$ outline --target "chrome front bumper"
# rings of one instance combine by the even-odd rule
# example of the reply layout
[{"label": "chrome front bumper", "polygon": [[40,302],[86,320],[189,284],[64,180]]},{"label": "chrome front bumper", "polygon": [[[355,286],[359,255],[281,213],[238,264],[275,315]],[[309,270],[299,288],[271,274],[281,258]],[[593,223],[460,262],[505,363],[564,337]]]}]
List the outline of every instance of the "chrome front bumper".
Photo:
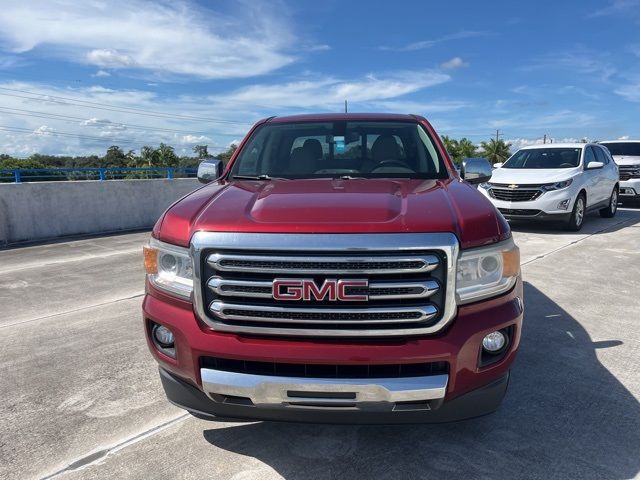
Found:
[{"label": "chrome front bumper", "polygon": [[380,410],[431,409],[428,402],[444,398],[448,381],[447,374],[414,377],[346,379],[267,376],[232,372],[203,368],[200,370],[204,392],[214,401],[225,402],[249,401],[256,407],[276,407],[354,408],[362,410]]}]

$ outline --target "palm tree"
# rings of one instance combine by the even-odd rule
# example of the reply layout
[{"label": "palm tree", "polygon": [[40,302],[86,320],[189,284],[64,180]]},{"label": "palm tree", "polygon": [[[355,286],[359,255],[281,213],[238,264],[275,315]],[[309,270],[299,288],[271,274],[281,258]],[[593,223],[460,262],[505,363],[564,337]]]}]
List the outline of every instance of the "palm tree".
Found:
[{"label": "palm tree", "polygon": [[452,161],[456,163],[460,163],[461,157],[459,151],[459,144],[457,140],[453,139],[446,135],[441,137],[441,138],[444,145]]},{"label": "palm tree", "polygon": [[458,147],[459,153],[462,158],[470,158],[478,156],[477,150],[477,146],[470,140],[466,138],[463,138],[458,141]]},{"label": "palm tree", "polygon": [[140,158],[143,165],[150,167],[158,164],[158,154],[157,150],[152,147],[148,146],[143,146],[141,150]]},{"label": "palm tree", "polygon": [[503,140],[497,140],[492,138],[487,142],[481,142],[482,156],[486,158],[493,164],[505,161],[511,155],[510,150],[511,144],[507,143]]},{"label": "palm tree", "polygon": [[161,142],[157,150],[158,159],[161,166],[167,167],[178,166],[178,158],[172,146],[162,143]]}]

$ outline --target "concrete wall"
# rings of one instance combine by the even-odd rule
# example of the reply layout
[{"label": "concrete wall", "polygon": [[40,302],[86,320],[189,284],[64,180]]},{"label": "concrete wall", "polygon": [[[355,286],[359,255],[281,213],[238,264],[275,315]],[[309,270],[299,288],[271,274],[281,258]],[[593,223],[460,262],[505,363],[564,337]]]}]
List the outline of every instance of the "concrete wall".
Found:
[{"label": "concrete wall", "polygon": [[0,246],[16,242],[48,239],[67,235],[100,233],[152,227],[163,211],[172,203],[200,185],[196,179],[155,180],[119,180],[97,181],[41,182],[14,184],[0,184]]}]

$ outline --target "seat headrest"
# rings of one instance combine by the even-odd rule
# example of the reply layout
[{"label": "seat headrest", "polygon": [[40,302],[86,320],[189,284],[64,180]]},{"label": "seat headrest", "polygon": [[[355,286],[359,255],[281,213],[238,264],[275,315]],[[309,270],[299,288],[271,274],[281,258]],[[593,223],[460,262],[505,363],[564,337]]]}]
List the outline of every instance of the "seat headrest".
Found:
[{"label": "seat headrest", "polygon": [[323,159],[323,149],[321,144],[319,140],[315,139],[308,139],[304,141],[302,148],[306,150],[311,153],[314,159]]},{"label": "seat headrest", "polygon": [[291,153],[289,161],[289,172],[295,174],[304,174],[313,173],[317,170],[316,165],[317,160],[310,151],[302,147],[296,147]]},{"label": "seat headrest", "polygon": [[396,160],[400,159],[400,149],[395,138],[391,135],[380,135],[373,143],[371,151],[373,161],[378,162],[389,160]]}]

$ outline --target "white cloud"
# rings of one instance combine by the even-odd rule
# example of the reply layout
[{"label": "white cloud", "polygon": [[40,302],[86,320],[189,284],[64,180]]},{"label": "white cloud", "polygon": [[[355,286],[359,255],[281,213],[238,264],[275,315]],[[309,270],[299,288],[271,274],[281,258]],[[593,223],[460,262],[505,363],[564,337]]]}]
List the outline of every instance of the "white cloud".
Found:
[{"label": "white cloud", "polygon": [[90,118],[80,123],[84,126],[95,127],[102,129],[104,131],[111,131],[115,130],[120,131],[127,130],[127,126],[123,124],[119,123],[115,123],[107,119]]},{"label": "white cloud", "polygon": [[109,77],[112,75],[107,71],[100,69],[94,74],[91,75],[94,77]]},{"label": "white cloud", "polygon": [[441,68],[451,70],[451,69],[455,69],[463,67],[467,65],[460,57],[454,57],[449,60],[445,62],[440,65]]},{"label": "white cloud", "polygon": [[570,50],[562,51],[557,51],[538,57],[528,64],[521,68],[524,71],[543,70],[550,72],[559,69],[563,69],[568,70],[574,73],[593,74],[589,77],[593,79],[598,79],[603,82],[607,82],[612,76],[616,74],[617,70],[609,61],[610,55],[606,52],[588,49],[581,47]]},{"label": "white cloud", "polygon": [[180,142],[180,143],[187,144],[205,144],[209,142],[211,142],[211,138],[207,136],[203,135],[195,135],[189,134],[181,137]]},{"label": "white cloud", "polygon": [[401,113],[411,113],[429,116],[433,113],[453,112],[470,106],[469,102],[459,101],[442,101],[424,102],[409,100],[389,100],[380,102],[372,102],[372,106],[381,108],[386,111],[391,111]]},{"label": "white cloud", "polygon": [[170,75],[187,75],[208,78],[248,77],[269,72],[293,62],[294,58],[288,51],[295,43],[294,37],[285,21],[286,15],[274,14],[277,9],[267,9],[256,3],[244,3],[233,16],[225,16],[186,0],[171,2],[158,2],[147,0],[113,0],[109,2],[71,2],[67,0],[23,0],[19,2],[4,2],[0,11],[0,40],[6,48],[16,53],[27,52],[36,48],[48,48],[48,53],[72,61],[113,68],[133,68]]},{"label": "white cloud", "polygon": [[632,83],[630,84],[622,85],[614,90],[614,93],[623,97],[630,101],[636,102],[640,102],[640,83]]},{"label": "white cloud", "polygon": [[429,87],[444,83],[450,80],[449,75],[434,71],[402,71],[391,74],[370,74],[360,79],[342,80],[331,77],[318,77],[311,80],[305,80],[273,85],[255,85],[242,88],[224,95],[210,96],[208,100],[221,104],[244,104],[249,107],[256,106],[271,108],[318,108],[331,109],[343,104],[345,98],[351,104],[362,104],[394,98],[417,92]]},{"label": "white cloud", "polygon": [[637,9],[640,8],[640,0],[612,0],[608,6],[591,13],[587,16],[592,18],[595,17],[607,16],[626,13],[637,13]]},{"label": "white cloud", "polygon": [[429,40],[426,40],[410,43],[406,45],[398,47],[382,46],[379,47],[380,50],[393,51],[415,51],[430,48],[438,44],[454,40],[473,38],[487,36],[488,32],[478,31],[461,31],[446,35],[441,37]]},{"label": "white cloud", "polygon": [[331,46],[330,46],[326,44],[317,44],[319,45],[314,45],[307,48],[307,51],[312,52],[316,52],[327,51],[331,50]]},{"label": "white cloud", "polygon": [[120,67],[127,67],[134,66],[134,61],[130,56],[118,52],[114,50],[104,49],[95,49],[87,52],[87,60],[88,62],[99,66],[115,68]]},{"label": "white cloud", "polygon": [[24,134],[0,131],[0,152],[19,155],[36,151],[53,154],[103,154],[108,144],[104,139],[127,148],[139,149],[144,145],[157,145],[161,142],[176,145],[178,153],[191,155],[190,146],[196,143],[208,144],[211,152],[218,148],[226,148],[231,138],[237,143],[257,119],[274,114],[303,113],[313,111],[341,111],[345,97],[350,103],[350,111],[366,111],[379,110],[421,113],[454,111],[465,106],[465,102],[449,101],[416,102],[402,97],[448,81],[450,77],[442,72],[432,71],[404,71],[391,74],[373,74],[350,80],[310,75],[301,80],[278,84],[257,84],[212,96],[161,96],[154,90],[119,90],[97,86],[78,88],[57,88],[43,85],[17,82],[0,83],[0,97],[4,108],[0,108],[0,125],[11,125],[28,133],[40,128],[45,117],[48,126],[54,126],[58,135],[50,135],[35,142]]},{"label": "white cloud", "polygon": [[46,125],[41,125],[41,126],[35,129],[32,133],[35,135],[40,135],[47,136],[56,131],[52,128]]}]

